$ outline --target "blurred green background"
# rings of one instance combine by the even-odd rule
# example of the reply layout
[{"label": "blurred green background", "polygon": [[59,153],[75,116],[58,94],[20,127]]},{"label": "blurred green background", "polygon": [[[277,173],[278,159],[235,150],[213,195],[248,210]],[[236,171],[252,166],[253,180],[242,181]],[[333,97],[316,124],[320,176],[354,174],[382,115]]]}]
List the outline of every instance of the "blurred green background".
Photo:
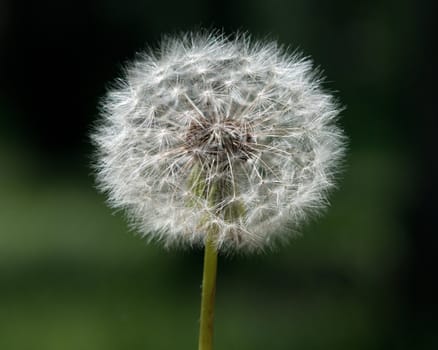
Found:
[{"label": "blurred green background", "polygon": [[202,259],[201,251],[166,251],[156,244],[148,244],[129,230],[123,215],[106,207],[104,196],[96,192],[90,165],[92,149],[87,136],[98,113],[97,106],[109,83],[120,75],[122,65],[144,47],[156,44],[163,34],[202,27],[223,28],[228,34],[240,28],[262,38],[267,36],[311,56],[328,78],[325,87],[335,92],[346,108],[341,123],[350,139],[345,173],[325,215],[302,227],[302,236],[275,252],[253,257],[221,257],[219,267],[215,339],[216,349],[438,349],[436,266],[435,260],[437,241],[433,220],[437,192],[434,144],[436,125],[436,60],[433,55],[436,3],[431,1],[372,1],[260,0],[187,1],[43,0],[39,1],[1,0],[0,9],[0,349],[86,350],[139,349],[195,349],[197,345]]}]

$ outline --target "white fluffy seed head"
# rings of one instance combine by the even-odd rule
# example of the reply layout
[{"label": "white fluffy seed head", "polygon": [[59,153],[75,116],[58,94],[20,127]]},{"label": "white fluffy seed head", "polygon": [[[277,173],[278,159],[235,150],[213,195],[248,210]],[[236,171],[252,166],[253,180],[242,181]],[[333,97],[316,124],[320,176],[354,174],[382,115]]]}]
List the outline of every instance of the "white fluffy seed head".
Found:
[{"label": "white fluffy seed head", "polygon": [[167,246],[176,245],[202,246],[205,242],[207,228],[216,225],[215,243],[221,251],[260,251],[284,238],[311,213],[318,211],[327,205],[327,193],[333,186],[333,179],[344,152],[344,135],[335,124],[339,111],[333,97],[321,89],[319,76],[312,67],[311,61],[297,54],[291,54],[274,42],[264,43],[251,40],[246,34],[231,39],[217,33],[190,34],[166,38],[157,52],[142,53],[126,70],[125,75],[104,98],[100,122],[91,138],[98,148],[96,166],[99,186],[109,197],[110,206],[125,209],[135,225],[145,236],[163,241]]}]

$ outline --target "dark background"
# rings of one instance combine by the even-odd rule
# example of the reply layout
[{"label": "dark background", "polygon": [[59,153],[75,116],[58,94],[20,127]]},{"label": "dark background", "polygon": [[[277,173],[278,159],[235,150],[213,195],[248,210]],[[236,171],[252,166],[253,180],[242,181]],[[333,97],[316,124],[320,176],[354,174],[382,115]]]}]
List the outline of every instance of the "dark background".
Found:
[{"label": "dark background", "polygon": [[438,349],[437,305],[435,204],[437,196],[436,146],[436,58],[433,53],[437,7],[433,1],[318,1],[314,0],[134,1],[97,0],[39,1],[0,0],[0,349],[86,350],[108,349],[195,349],[197,341],[202,253],[198,251],[166,251],[156,244],[148,244],[130,231],[121,213],[114,213],[104,205],[105,198],[95,190],[90,167],[92,149],[87,135],[98,114],[97,106],[109,83],[120,75],[122,64],[148,45],[155,46],[163,34],[199,28],[223,28],[226,33],[245,29],[258,38],[269,37],[312,56],[328,77],[325,87],[335,92],[346,108],[341,123],[350,140],[345,174],[325,216],[302,227],[302,236],[273,253],[250,257],[220,258],[215,341],[216,349]]}]

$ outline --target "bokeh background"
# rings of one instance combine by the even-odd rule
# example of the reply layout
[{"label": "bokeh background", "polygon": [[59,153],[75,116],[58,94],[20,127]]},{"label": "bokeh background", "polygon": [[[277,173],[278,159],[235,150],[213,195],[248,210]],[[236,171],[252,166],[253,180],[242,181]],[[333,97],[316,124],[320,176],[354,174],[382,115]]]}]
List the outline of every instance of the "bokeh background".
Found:
[{"label": "bokeh background", "polygon": [[0,0],[0,350],[40,349],[44,350],[195,349],[197,344],[202,251],[166,251],[154,244],[149,245],[128,229],[123,215],[106,207],[104,196],[96,192],[89,164],[92,149],[87,135],[98,114],[97,106],[109,83],[119,76],[124,63],[148,45],[155,46],[163,34],[204,27],[223,28],[226,33],[244,29],[258,37],[270,37],[312,56],[328,77],[325,87],[335,92],[346,108],[341,123],[350,139],[345,172],[326,215],[302,227],[303,235],[274,253],[249,257],[221,257],[219,268],[215,343],[217,349],[438,349],[436,266],[435,202],[438,194],[436,187],[436,57],[432,53],[435,38],[436,2],[405,0],[392,1],[242,0],[204,1],[90,0]]}]

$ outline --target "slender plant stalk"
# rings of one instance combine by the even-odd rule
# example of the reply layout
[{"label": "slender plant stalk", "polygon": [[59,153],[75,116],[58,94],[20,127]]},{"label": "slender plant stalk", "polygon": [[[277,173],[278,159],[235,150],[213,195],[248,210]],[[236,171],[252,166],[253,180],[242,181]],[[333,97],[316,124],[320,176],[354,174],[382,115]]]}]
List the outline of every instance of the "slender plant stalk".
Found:
[{"label": "slender plant stalk", "polygon": [[216,284],[217,262],[218,253],[216,247],[213,242],[213,238],[216,234],[217,228],[213,225],[209,230],[205,246],[204,259],[201,306],[200,324],[199,343],[199,350],[213,350],[213,333],[214,311]]}]

